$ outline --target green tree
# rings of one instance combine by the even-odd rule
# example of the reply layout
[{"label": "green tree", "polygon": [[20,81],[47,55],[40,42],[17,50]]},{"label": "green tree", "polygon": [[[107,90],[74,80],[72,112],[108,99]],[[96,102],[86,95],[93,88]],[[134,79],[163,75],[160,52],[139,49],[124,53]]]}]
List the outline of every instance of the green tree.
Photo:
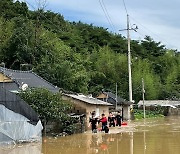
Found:
[{"label": "green tree", "polygon": [[133,82],[133,90],[134,98],[136,99],[136,103],[137,102],[142,99],[142,78],[144,79],[145,89],[145,99],[151,100],[154,99],[158,99],[160,94],[161,88],[160,80],[158,76],[155,74],[151,64],[148,60],[136,59],[134,59],[133,62],[132,76]]},{"label": "green tree", "polygon": [[13,2],[13,0],[1,0],[0,3],[0,16],[4,17],[6,20],[11,19],[15,17],[22,16],[27,17],[28,15],[28,8],[26,4],[27,3],[16,1],[17,2]]},{"label": "green tree", "polygon": [[0,17],[0,61],[4,61],[5,63],[6,53],[7,49],[9,45],[9,40],[12,35],[14,27],[14,23],[10,21],[5,21],[4,18]]},{"label": "green tree", "polygon": [[[15,69],[19,69],[21,63],[30,63],[38,74],[50,82],[62,88],[76,92],[91,93],[95,95],[103,89],[115,92],[115,86],[118,82],[118,90],[120,95],[125,98],[128,98],[128,78],[127,55],[127,39],[123,36],[109,32],[108,29],[87,24],[80,22],[71,22],[64,20],[63,15],[49,11],[44,11],[42,8],[35,11],[30,11],[25,3],[11,0],[0,0],[0,61],[6,62],[6,67]],[[146,36],[142,41],[131,40],[131,47],[133,62],[132,61],[133,89],[133,97],[137,102],[141,97],[141,88],[137,90],[141,84],[141,78],[143,77],[145,81],[147,99],[179,99],[180,83],[180,71],[179,52],[167,49],[159,42],[154,41],[150,36]]]},{"label": "green tree", "polygon": [[35,89],[28,89],[25,91],[23,91],[19,94],[23,100],[29,104],[39,115],[40,119],[47,122],[50,120],[55,120],[62,121],[67,118],[67,114],[70,109],[71,109],[71,105],[67,102],[62,100],[60,93],[53,93],[49,91],[46,89],[37,88]]},{"label": "green tree", "polygon": [[109,47],[105,46],[107,47],[100,48],[99,52],[94,52],[93,59],[92,63],[95,64],[93,69],[93,73],[90,73],[94,76],[93,77],[91,81],[92,87],[98,85],[102,85],[98,88],[103,88],[98,90],[99,93],[102,89],[107,90],[109,90],[113,92],[115,92],[115,88],[116,82],[118,85],[118,91],[121,96],[126,98],[127,94],[128,85],[128,81],[127,74],[128,74],[127,67],[127,59],[126,55],[121,54],[117,54],[113,52],[112,51]]},{"label": "green tree", "polygon": [[37,65],[36,70],[40,75],[49,81],[51,81],[53,84],[65,89],[77,92],[87,92],[87,84],[89,80],[88,74],[87,74],[86,70],[82,64],[82,59],[80,55],[72,52],[71,48],[66,45],[60,40],[58,39],[57,35],[54,34],[50,32],[46,32],[40,37],[42,40],[42,48],[44,52],[45,50],[45,56],[42,56],[41,62]]},{"label": "green tree", "polygon": [[146,36],[144,39],[144,40],[141,41],[141,45],[144,49],[143,58],[148,58],[152,59],[152,58],[154,59],[155,57],[162,56],[165,52],[166,50],[164,48],[165,46],[160,43],[162,42],[155,42],[150,36]]},{"label": "green tree", "polygon": [[32,44],[33,32],[31,23],[30,23],[26,20],[20,17],[18,17],[13,19],[14,23],[14,28],[13,32],[8,41],[4,50],[4,59],[6,62],[6,66],[9,67],[17,69],[19,68],[21,63],[27,63],[32,64],[32,61],[34,57],[34,55],[32,55],[32,51],[33,52],[31,44]]},{"label": "green tree", "polygon": [[166,52],[165,55],[164,55],[160,57],[159,58],[156,64],[159,64],[159,74],[161,78],[163,86],[162,92],[161,94],[161,98],[170,99],[176,99],[180,97],[179,91],[180,91],[180,57],[172,50],[170,50]]}]

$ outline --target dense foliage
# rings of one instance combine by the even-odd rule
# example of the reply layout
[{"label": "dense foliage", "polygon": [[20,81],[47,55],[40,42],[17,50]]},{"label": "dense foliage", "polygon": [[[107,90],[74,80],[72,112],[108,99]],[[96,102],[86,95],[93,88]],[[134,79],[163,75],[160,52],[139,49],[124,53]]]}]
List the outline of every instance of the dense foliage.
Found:
[{"label": "dense foliage", "polygon": [[[62,15],[40,9],[35,11],[28,10],[27,3],[10,0],[0,0],[0,62],[5,62],[7,68],[20,69],[20,64],[27,63],[32,64],[34,71],[50,82],[62,88],[76,92],[97,94],[103,89],[115,92],[115,85],[118,84],[118,94],[122,97],[128,99],[128,78],[127,55],[127,42],[126,38],[118,34],[114,34],[101,27],[97,27],[79,22],[78,23],[65,21]],[[148,99],[176,99],[180,98],[180,56],[179,52],[164,48],[166,47],[159,42],[155,42],[151,37],[147,36],[141,41],[131,40],[132,60],[133,97],[136,101],[136,102],[142,99],[141,84],[141,79],[144,78],[146,91],[145,98]]]},{"label": "dense foliage", "polygon": [[72,109],[71,108],[71,105],[67,102],[62,100],[61,95],[58,93],[53,93],[46,89],[37,88],[35,89],[28,89],[25,91],[23,91],[19,94],[23,100],[29,104],[39,115],[39,116],[42,120],[46,120],[47,122],[50,120],[63,120],[68,118],[67,115],[68,110]]},{"label": "dense foliage", "polygon": [[59,132],[65,132],[69,134],[72,134],[76,130],[75,123],[77,123],[76,119],[75,119],[71,117],[67,114],[70,110],[72,107],[72,105],[66,101],[62,100],[60,93],[53,93],[46,89],[37,88],[35,89],[28,89],[19,93],[20,97],[30,105],[38,114],[43,124],[43,125],[45,129],[45,125],[50,121],[53,122],[57,122],[58,133]]},{"label": "dense foliage", "polygon": [[[164,109],[161,107],[159,106],[153,110],[146,110],[145,113],[145,118],[153,118],[164,117]],[[135,109],[133,110],[134,114],[135,120],[139,120],[144,118],[144,111],[139,109]]]}]

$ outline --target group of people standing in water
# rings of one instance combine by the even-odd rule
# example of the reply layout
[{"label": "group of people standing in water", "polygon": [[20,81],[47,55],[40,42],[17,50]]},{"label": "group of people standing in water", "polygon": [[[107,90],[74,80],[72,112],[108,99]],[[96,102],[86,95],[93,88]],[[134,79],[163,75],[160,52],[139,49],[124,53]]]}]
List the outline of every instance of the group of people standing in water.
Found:
[{"label": "group of people standing in water", "polygon": [[118,111],[116,115],[116,116],[110,112],[108,118],[106,117],[104,113],[101,115],[101,119],[100,117],[96,117],[96,113],[94,112],[91,113],[91,116],[89,120],[89,127],[90,125],[93,133],[97,133],[98,128],[98,124],[102,123],[101,124],[102,128],[98,130],[103,131],[106,133],[110,132],[109,131],[109,127],[121,126],[122,118],[120,111]]}]

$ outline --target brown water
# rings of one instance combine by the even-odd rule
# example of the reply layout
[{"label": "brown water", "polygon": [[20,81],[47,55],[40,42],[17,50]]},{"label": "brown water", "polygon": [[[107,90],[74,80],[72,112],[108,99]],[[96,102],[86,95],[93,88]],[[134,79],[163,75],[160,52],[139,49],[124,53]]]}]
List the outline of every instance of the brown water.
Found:
[{"label": "brown water", "polygon": [[38,143],[25,144],[21,145],[17,145],[13,147],[4,147],[0,149],[0,154],[61,154],[180,154],[180,117],[169,117],[165,118],[137,121],[133,122],[129,122],[128,125],[121,128],[114,128],[110,129],[110,134],[106,134],[102,133],[92,134],[91,132],[87,132],[83,134],[79,134],[65,137],[43,138],[42,144]]}]

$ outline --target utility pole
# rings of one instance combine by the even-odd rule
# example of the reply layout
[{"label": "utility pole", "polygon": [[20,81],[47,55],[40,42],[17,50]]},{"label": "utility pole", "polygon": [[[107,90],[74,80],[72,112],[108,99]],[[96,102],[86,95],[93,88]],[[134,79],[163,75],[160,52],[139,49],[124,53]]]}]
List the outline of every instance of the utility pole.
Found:
[{"label": "utility pole", "polygon": [[[126,30],[127,31],[127,35],[128,47],[128,66],[129,80],[129,101],[132,102],[133,102],[132,95],[132,82],[131,67],[131,63],[132,65],[131,60],[131,55],[130,40],[131,42],[130,35],[130,30],[134,30],[136,33],[138,28],[137,25],[133,24],[130,28],[129,20],[129,16],[127,13],[127,29],[123,29],[119,31],[125,31]],[[132,27],[135,26],[134,28]]]},{"label": "utility pole", "polygon": [[116,84],[116,111],[117,109],[117,101],[118,103],[117,96],[117,81]]},{"label": "utility pole", "polygon": [[132,82],[131,67],[131,52],[130,49],[131,51],[130,46],[130,34],[129,29],[130,31],[129,22],[129,16],[127,13],[127,32],[128,46],[128,65],[129,79],[129,101],[132,102]]},{"label": "utility pole", "polygon": [[[127,32],[128,49],[128,67],[129,81],[129,101],[132,102],[133,102],[132,95],[132,80],[131,65],[131,55],[130,40],[131,42],[130,35],[130,30],[134,30],[136,33],[138,28],[137,25],[133,24],[130,28],[129,20],[129,16],[127,13],[127,28],[125,29],[119,30],[122,31],[126,30]],[[133,107],[131,104],[130,108],[134,108]],[[132,27],[135,26],[134,28]]]},{"label": "utility pole", "polygon": [[144,79],[142,77],[142,91],[143,103],[143,108],[144,120],[145,118],[145,108],[144,97],[145,93],[144,84]]}]

